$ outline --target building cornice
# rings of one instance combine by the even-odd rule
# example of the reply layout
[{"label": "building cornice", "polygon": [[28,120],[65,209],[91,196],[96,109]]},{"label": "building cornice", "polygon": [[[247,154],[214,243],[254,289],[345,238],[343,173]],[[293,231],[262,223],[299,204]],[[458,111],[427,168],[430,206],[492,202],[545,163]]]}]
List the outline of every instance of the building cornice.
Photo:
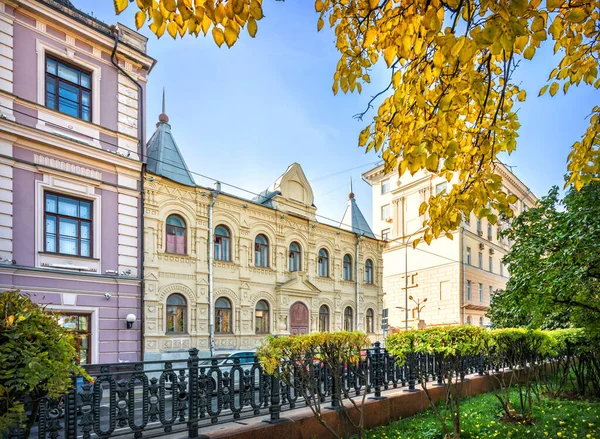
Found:
[{"label": "building cornice", "polygon": [[30,147],[44,153],[49,153],[39,148],[39,144],[54,148],[59,151],[64,150],[79,155],[96,163],[103,162],[104,166],[109,166],[104,170],[111,170],[115,172],[116,168],[119,167],[138,172],[142,163],[136,160],[80,142],[45,131],[5,119],[0,118],[0,131],[17,137],[20,145]]},{"label": "building cornice", "polygon": [[[90,16],[79,11],[73,11],[69,14],[67,9],[57,6],[50,5],[51,1],[37,0],[17,0],[17,9],[31,10],[36,14],[42,15],[47,20],[57,22],[56,11],[61,14],[60,22],[64,23],[64,27],[75,31],[87,38],[103,45],[106,50],[111,51],[115,41],[111,35],[111,27]],[[145,53],[139,48],[135,48],[127,43],[120,41],[119,48],[119,54],[141,64],[142,68],[150,72],[156,62],[157,61]],[[87,23],[84,23],[83,16],[85,16]],[[148,40],[140,34],[141,39]],[[75,17],[82,17],[80,20]],[[90,24],[94,21],[95,25]]]}]

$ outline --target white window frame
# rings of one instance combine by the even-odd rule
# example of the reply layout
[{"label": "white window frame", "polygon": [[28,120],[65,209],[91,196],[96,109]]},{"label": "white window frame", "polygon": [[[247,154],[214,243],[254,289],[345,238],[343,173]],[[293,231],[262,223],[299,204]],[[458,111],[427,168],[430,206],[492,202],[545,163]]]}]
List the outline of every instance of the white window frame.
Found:
[{"label": "white window frame", "polygon": [[[392,217],[391,216],[391,206],[390,204],[386,204],[382,206],[381,207],[381,220],[384,221],[388,218]],[[387,215],[384,214],[384,212],[387,212]]]},{"label": "white window frame", "polygon": [[[102,275],[101,264],[101,228],[101,196],[95,193],[95,186],[86,183],[44,173],[43,180],[36,181],[35,198],[35,267],[74,270],[84,272],[94,272]],[[44,243],[45,239],[44,233],[45,213],[44,196],[45,192],[50,192],[92,201],[92,258],[70,255],[45,253]]]},{"label": "white window frame", "polygon": [[[99,326],[99,308],[76,305],[76,297],[80,294],[65,293],[61,293],[62,305],[46,305],[46,309],[55,312],[71,314],[90,314],[90,321],[92,328],[91,334],[92,352],[90,365],[99,363],[99,334],[100,330]],[[39,295],[43,293],[35,293]]]},{"label": "white window frame", "polygon": [[387,179],[382,181],[381,186],[381,196],[390,192],[390,180],[389,178]]}]

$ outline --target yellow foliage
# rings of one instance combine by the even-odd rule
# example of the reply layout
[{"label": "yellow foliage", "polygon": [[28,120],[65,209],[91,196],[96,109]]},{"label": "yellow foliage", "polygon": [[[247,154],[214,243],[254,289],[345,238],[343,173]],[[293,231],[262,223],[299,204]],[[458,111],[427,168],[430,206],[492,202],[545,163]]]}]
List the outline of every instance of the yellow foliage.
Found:
[{"label": "yellow foliage", "polygon": [[[389,70],[389,83],[369,124],[359,133],[358,144],[368,152],[373,150],[382,155],[385,172],[412,173],[427,169],[451,180],[456,174],[461,180],[441,196],[432,196],[427,203],[426,230],[422,238],[427,242],[459,227],[462,216],[488,208],[488,215],[513,215],[508,198],[493,169],[500,153],[512,153],[516,147],[519,123],[514,103],[526,99],[526,93],[510,77],[521,59],[532,60],[545,40],[552,39],[559,64],[538,94],[555,96],[560,88],[566,93],[572,85],[588,84],[600,89],[598,61],[600,54],[600,0],[545,0],[406,0],[314,0],[318,31],[327,23],[332,27],[340,58],[333,78],[332,93],[362,91],[363,85],[370,82],[369,73],[381,58]],[[148,21],[151,31],[160,37],[166,30],[175,38],[176,33],[207,34],[210,29],[216,44],[230,47],[238,40],[241,28],[246,27],[251,38],[256,35],[258,21],[263,18],[263,0],[137,0],[136,27]],[[568,184],[578,188],[598,177],[600,170],[600,108],[594,107],[587,132],[573,147],[568,159]],[[113,0],[118,14],[128,6],[128,0]]]}]

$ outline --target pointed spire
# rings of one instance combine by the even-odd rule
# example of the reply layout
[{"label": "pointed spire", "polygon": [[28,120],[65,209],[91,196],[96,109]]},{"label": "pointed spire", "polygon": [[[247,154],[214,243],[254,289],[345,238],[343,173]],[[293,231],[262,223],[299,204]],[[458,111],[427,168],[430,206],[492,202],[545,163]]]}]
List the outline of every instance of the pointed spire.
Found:
[{"label": "pointed spire", "polygon": [[348,230],[354,233],[372,238],[376,238],[373,233],[357,204],[353,190],[352,183],[352,179],[350,179],[350,191],[346,209],[339,226],[340,228]]},{"label": "pointed spire", "polygon": [[159,116],[159,124],[162,123],[168,123],[169,119],[167,115],[166,114],[166,98],[165,87],[163,87],[162,102],[162,112]]}]

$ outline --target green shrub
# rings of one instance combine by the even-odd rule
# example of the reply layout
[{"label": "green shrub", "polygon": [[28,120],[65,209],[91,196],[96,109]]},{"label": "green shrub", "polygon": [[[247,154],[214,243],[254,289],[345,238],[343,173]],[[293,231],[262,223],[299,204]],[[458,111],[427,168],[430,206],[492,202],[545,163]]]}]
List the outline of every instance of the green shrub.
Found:
[{"label": "green shrub", "polygon": [[[26,438],[38,414],[40,401],[45,397],[57,397],[67,392],[72,383],[72,374],[80,374],[90,378],[81,367],[77,366],[73,335],[61,326],[55,317],[17,291],[0,292],[0,436],[13,427],[24,427]],[[23,403],[27,398],[31,402],[32,411],[27,420]]]},{"label": "green shrub", "polygon": [[[460,408],[462,385],[464,378],[464,365],[466,360],[486,354],[489,350],[491,343],[489,331],[484,328],[470,325],[464,325],[405,331],[392,334],[386,340],[386,349],[395,356],[400,365],[408,364],[413,370],[429,400],[430,406],[440,422],[446,437],[460,438]],[[434,404],[427,386],[427,378],[426,370],[422,370],[417,367],[418,363],[414,359],[417,354],[434,354],[439,375],[446,390],[446,398],[440,409]],[[449,417],[452,421],[452,432],[448,429],[447,422]]]},{"label": "green shrub", "polygon": [[[322,365],[327,368],[334,384],[335,394],[331,397],[339,402],[339,408],[338,412],[362,437],[364,429],[363,412],[362,408],[366,394],[365,390],[360,401],[356,401],[353,397],[342,385],[342,363],[359,377],[365,379],[357,366],[362,358],[363,350],[370,346],[371,342],[366,334],[357,331],[351,332],[314,333],[282,337],[267,337],[263,342],[256,355],[265,371],[269,374],[278,378],[291,387],[302,396],[320,423],[335,437],[340,437],[337,431],[325,421],[322,415],[320,388],[320,381],[318,377],[318,370]],[[358,422],[348,415],[341,396],[345,397],[359,414]]]}]

